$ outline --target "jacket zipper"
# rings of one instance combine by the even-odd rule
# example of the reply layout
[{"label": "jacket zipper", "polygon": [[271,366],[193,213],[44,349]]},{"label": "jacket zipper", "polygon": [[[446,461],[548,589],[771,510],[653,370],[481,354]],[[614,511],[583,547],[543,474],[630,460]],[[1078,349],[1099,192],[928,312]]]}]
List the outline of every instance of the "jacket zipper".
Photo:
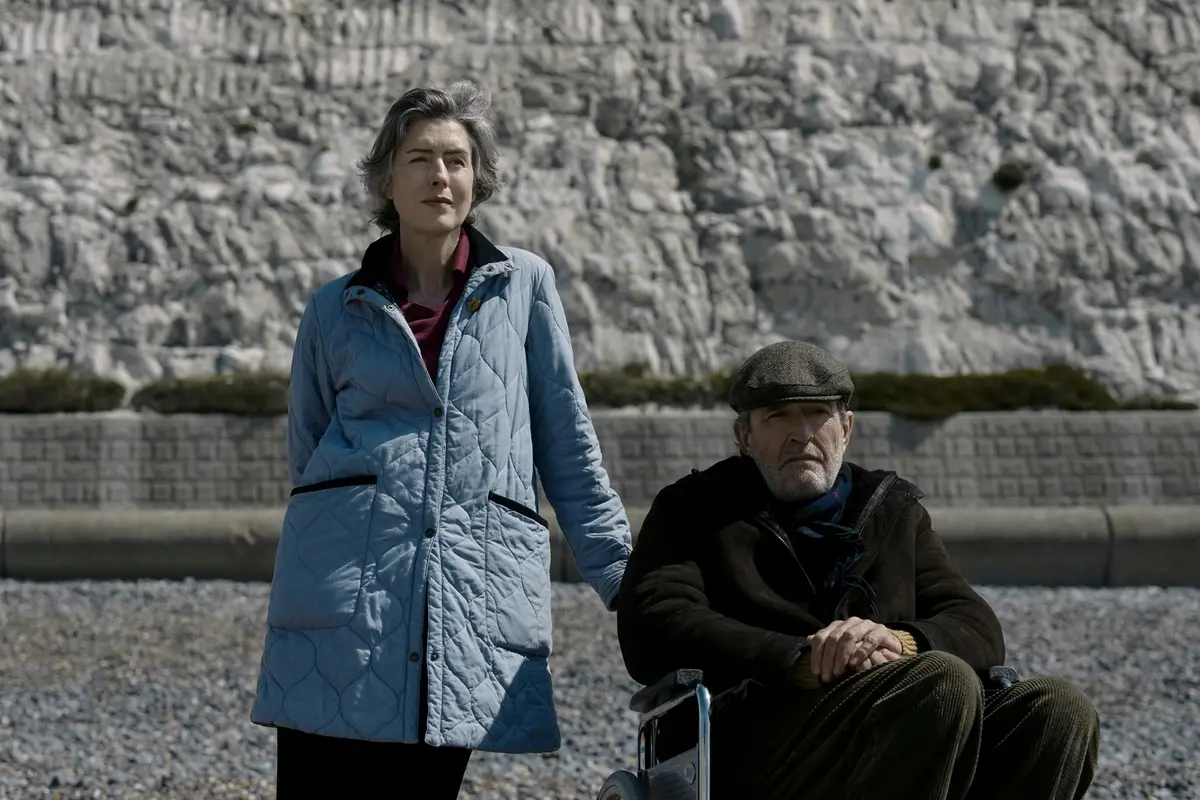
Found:
[{"label": "jacket zipper", "polygon": [[[856,534],[861,538],[863,530],[874,514],[882,503],[891,487],[898,478],[893,474],[885,477],[870,499],[855,527]],[[834,608],[834,619],[843,619],[851,594],[850,590],[846,590],[840,598]],[[855,568],[854,572],[860,574],[868,568],[874,559],[868,555]],[[886,535],[881,542],[886,540]]]},{"label": "jacket zipper", "polygon": [[816,596],[815,585],[802,564],[791,542],[781,527],[764,515],[760,515],[757,519],[760,525],[777,539],[787,550],[809,586],[811,596]]},{"label": "jacket zipper", "polygon": [[[759,515],[757,519],[761,526],[774,535],[785,547],[804,576],[812,595],[816,595],[815,585],[798,556],[792,543],[780,526],[765,513]],[[897,476],[892,474],[885,477],[868,501],[861,516],[855,527],[855,532],[861,537],[863,529],[874,513],[885,498],[892,485],[896,482]],[[850,595],[847,591],[839,601],[835,610],[835,615]]]}]

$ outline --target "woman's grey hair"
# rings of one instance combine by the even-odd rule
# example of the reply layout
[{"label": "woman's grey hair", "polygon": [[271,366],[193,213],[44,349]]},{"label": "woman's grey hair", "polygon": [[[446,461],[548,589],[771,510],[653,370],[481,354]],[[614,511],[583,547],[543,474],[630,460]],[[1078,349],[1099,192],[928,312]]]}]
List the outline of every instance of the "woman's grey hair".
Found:
[{"label": "woman's grey hair", "polygon": [[369,153],[357,166],[372,204],[372,222],[386,231],[395,232],[400,224],[395,204],[383,193],[392,170],[395,151],[416,121],[436,119],[456,121],[464,127],[471,142],[474,188],[471,209],[465,221],[470,224],[476,220],[475,209],[490,198],[500,187],[498,168],[499,153],[495,131],[490,119],[490,98],[487,92],[471,80],[459,80],[446,90],[434,87],[423,87],[410,90],[392,105]]}]

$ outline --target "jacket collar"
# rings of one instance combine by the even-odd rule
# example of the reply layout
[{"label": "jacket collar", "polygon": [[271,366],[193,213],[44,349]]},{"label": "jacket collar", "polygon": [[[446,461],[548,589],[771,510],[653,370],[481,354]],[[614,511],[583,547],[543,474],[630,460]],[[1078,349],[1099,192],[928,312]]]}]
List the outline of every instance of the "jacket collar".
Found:
[{"label": "jacket collar", "polygon": [[[862,587],[861,579],[885,547],[898,515],[922,497],[920,490],[891,471],[865,469],[847,461],[851,477],[851,491],[841,523],[852,528],[859,538],[862,553],[844,579],[847,585]],[[712,518],[721,519],[720,530],[740,523],[761,528],[765,523],[786,537],[786,522],[772,507],[776,506],[754,461],[747,456],[735,456],[715,465],[701,474],[717,485],[702,488],[710,503],[728,503],[726,507],[713,509]],[[840,596],[833,616],[845,613],[854,592],[846,591]],[[867,601],[874,607],[873,592],[866,586]],[[811,584],[812,577],[805,573]]]},{"label": "jacket collar", "polygon": [[[923,493],[914,485],[898,477],[895,472],[886,470],[868,470],[854,463],[845,462],[851,473],[851,491],[842,518],[842,524],[860,529],[869,554],[875,554],[890,528],[890,517],[922,497]],[[784,526],[788,524],[775,513],[778,505],[773,499],[759,470],[751,458],[739,455],[720,462],[703,473],[723,485],[715,496],[732,497],[740,509],[738,516],[746,522],[766,514],[771,516]]]},{"label": "jacket collar", "polygon": [[[369,244],[364,253],[360,268],[354,273],[346,284],[347,292],[354,287],[365,287],[374,289],[386,297],[394,298],[392,286],[394,257],[398,234],[389,233]],[[468,274],[488,276],[511,270],[513,266],[511,258],[471,225],[464,225],[463,229],[469,240],[469,259]]]}]

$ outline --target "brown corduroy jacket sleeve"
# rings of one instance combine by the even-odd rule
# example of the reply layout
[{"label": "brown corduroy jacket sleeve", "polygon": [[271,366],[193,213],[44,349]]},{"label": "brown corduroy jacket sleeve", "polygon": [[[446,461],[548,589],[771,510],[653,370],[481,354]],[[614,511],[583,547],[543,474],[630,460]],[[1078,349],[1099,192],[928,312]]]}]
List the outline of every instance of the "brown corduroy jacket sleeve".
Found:
[{"label": "brown corduroy jacket sleeve", "polygon": [[658,495],[644,522],[625,571],[617,607],[618,637],[627,669],[632,678],[645,686],[678,669],[701,669],[712,685],[731,685],[748,678],[770,686],[795,682],[798,659],[806,652],[806,641],[801,637],[775,632],[740,622],[711,608],[706,594],[704,576],[697,557],[704,544],[696,539],[701,526],[692,523],[695,513],[670,486]]},{"label": "brown corduroy jacket sleeve", "polygon": [[916,522],[915,547],[915,579],[917,620],[910,622],[888,622],[889,627],[910,632],[916,638],[920,651],[935,650],[952,653],[979,671],[1005,663],[1005,646],[1001,625],[993,610],[973,588],[954,563],[940,538],[934,530],[928,512],[919,504],[913,507],[919,518]]}]

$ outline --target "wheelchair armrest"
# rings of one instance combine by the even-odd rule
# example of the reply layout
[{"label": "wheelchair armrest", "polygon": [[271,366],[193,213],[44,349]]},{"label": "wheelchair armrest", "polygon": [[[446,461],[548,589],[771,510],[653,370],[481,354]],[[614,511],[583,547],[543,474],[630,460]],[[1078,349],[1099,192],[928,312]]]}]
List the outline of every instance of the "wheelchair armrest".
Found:
[{"label": "wheelchair armrest", "polygon": [[640,714],[645,714],[693,690],[703,682],[703,671],[694,669],[681,669],[667,674],[654,684],[642,688],[633,695],[629,706],[630,710]]},{"label": "wheelchair armrest", "polygon": [[1020,680],[1016,669],[1008,666],[999,665],[990,667],[987,673],[986,688],[990,690],[1005,690],[1009,688]]}]

